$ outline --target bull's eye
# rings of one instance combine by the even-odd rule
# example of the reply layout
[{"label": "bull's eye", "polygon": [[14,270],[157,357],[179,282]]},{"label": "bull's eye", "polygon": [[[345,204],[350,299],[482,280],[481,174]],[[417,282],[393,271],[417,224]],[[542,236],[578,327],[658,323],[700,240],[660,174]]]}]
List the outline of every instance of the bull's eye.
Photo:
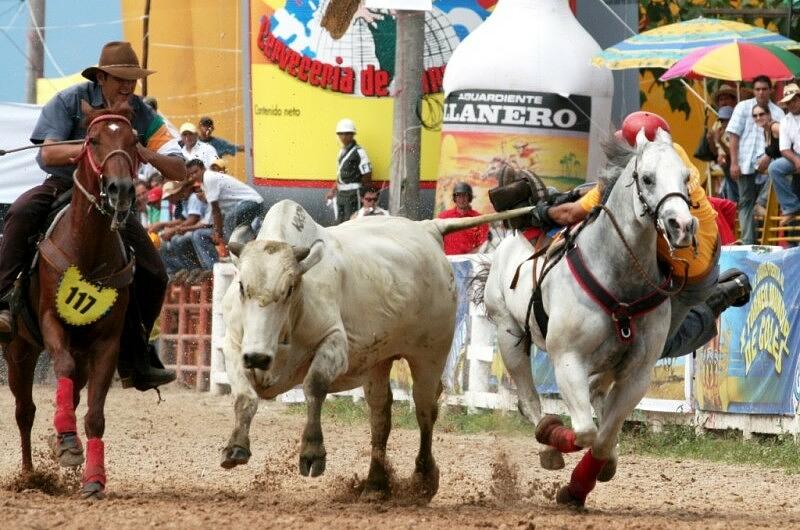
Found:
[{"label": "bull's eye", "polygon": [[290,286],[287,292],[286,299],[287,301],[292,294],[293,292],[293,286]]},{"label": "bull's eye", "polygon": [[244,299],[245,297],[245,293],[244,288],[242,283],[240,281],[239,286],[240,295],[241,299]]}]

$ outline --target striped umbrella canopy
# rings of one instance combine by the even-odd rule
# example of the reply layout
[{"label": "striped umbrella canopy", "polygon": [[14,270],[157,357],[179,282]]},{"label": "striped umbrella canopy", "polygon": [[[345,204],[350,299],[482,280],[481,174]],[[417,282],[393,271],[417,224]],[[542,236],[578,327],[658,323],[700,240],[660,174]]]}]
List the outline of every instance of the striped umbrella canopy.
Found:
[{"label": "striped umbrella canopy", "polygon": [[595,66],[604,66],[610,69],[645,68],[668,68],[690,53],[700,48],[730,43],[734,41],[759,44],[766,44],[783,49],[800,49],[800,43],[764,29],[736,21],[700,17],[695,19],[659,27],[631,37],[605,50],[594,57],[592,61]]},{"label": "striped umbrella canopy", "polygon": [[733,81],[751,81],[759,75],[765,75],[774,80],[784,80],[793,78],[800,73],[800,58],[788,51],[774,46],[736,42],[727,44],[702,48],[691,53],[673,65],[659,80],[664,81],[680,77],[698,79],[705,77]]}]

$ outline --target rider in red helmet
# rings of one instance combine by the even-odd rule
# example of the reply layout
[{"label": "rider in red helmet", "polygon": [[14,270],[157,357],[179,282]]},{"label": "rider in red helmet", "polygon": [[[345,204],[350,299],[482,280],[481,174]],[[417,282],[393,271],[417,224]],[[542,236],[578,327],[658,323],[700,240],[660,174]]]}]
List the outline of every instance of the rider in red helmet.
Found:
[{"label": "rider in red helmet", "polygon": [[[671,265],[675,272],[683,269],[675,262],[680,259],[690,262],[686,286],[682,291],[671,298],[672,318],[669,337],[661,357],[676,357],[688,354],[709,341],[716,335],[716,319],[722,311],[732,305],[741,306],[748,301],[751,288],[747,276],[742,272],[732,268],[720,275],[718,265],[720,245],[715,211],[709,201],[701,184],[699,173],[679,144],[673,143],[674,148],[690,172],[688,189],[693,215],[698,219],[697,249],[670,249],[663,238],[659,238],[658,245],[659,260]],[[545,203],[538,204],[533,212],[534,224],[568,226],[583,220],[593,208],[601,203],[604,192],[598,184],[577,201],[551,206]],[[641,131],[648,141],[654,141],[659,129],[669,133],[669,125],[660,115],[640,110],[629,115],[624,120],[620,129],[614,135],[621,149],[628,149],[622,145],[633,147],[637,144],[637,137]]]}]

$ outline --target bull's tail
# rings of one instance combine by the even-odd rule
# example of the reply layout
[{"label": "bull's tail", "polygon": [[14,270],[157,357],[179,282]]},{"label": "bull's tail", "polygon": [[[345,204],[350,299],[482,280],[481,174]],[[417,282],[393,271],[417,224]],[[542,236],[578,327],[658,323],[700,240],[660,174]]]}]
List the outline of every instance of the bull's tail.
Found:
[{"label": "bull's tail", "polygon": [[492,222],[506,220],[528,214],[532,211],[533,207],[525,207],[497,213],[489,214],[473,217],[455,218],[441,219],[437,218],[432,220],[437,229],[442,235]]}]

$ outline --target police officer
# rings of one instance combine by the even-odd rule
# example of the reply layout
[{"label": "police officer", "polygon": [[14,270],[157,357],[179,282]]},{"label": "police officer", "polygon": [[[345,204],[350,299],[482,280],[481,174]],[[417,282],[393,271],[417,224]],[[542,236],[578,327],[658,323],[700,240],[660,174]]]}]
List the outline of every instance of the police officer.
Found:
[{"label": "police officer", "polygon": [[361,190],[371,188],[372,170],[370,161],[365,150],[355,140],[356,128],[354,123],[351,119],[345,118],[339,121],[336,126],[336,133],[342,145],[337,161],[337,178],[332,187],[326,195],[326,199],[330,200],[336,197],[337,211],[336,215],[337,223],[345,222],[360,209]]}]

